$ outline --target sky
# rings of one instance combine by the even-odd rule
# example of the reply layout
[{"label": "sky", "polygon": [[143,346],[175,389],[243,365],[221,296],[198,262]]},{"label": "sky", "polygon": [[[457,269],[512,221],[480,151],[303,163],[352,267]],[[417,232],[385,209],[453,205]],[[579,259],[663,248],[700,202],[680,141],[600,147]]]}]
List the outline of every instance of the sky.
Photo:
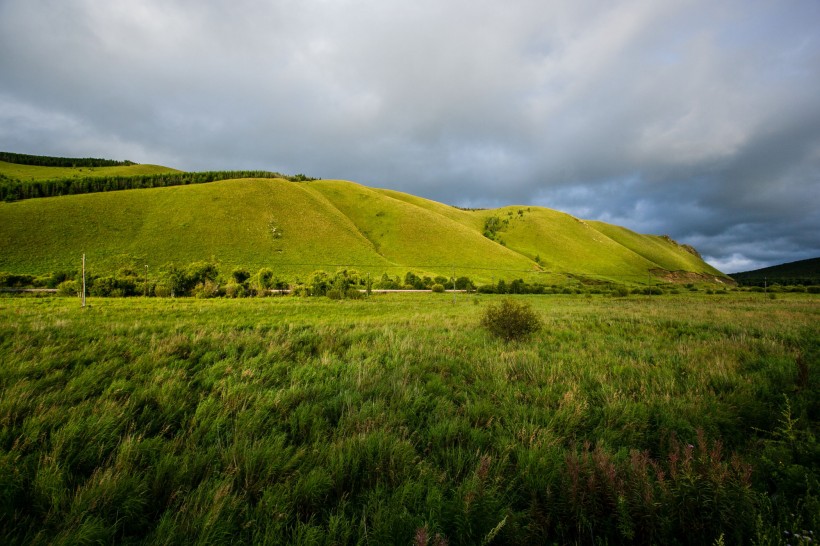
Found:
[{"label": "sky", "polygon": [[816,0],[601,0],[431,0],[401,1],[267,0],[0,0],[0,150],[43,155],[124,159],[190,170],[261,169],[356,181],[374,187],[391,188],[462,207],[543,206],[628,227],[641,233],[664,234],[696,247],[709,263],[728,273],[820,256],[820,3]]}]

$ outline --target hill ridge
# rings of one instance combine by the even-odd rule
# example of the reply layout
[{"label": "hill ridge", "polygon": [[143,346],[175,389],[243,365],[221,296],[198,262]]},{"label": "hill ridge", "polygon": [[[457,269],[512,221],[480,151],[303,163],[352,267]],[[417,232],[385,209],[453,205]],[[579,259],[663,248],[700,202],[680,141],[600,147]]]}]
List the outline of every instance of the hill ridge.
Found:
[{"label": "hill ridge", "polygon": [[[354,265],[375,273],[402,274],[408,270],[427,275],[450,275],[454,272],[484,280],[518,277],[550,283],[561,282],[567,275],[644,283],[660,277],[659,271],[684,271],[707,278],[725,276],[683,248],[660,236],[638,234],[620,226],[577,218],[565,212],[541,207],[513,205],[493,209],[465,210],[401,191],[370,187],[347,180],[310,180],[294,182],[272,177],[242,177],[197,184],[40,198],[0,204],[0,271],[36,274],[74,268],[79,255],[86,252],[99,269],[115,270],[124,259],[156,266],[166,263],[216,259],[228,267],[270,267],[294,277],[324,267]],[[81,173],[82,168],[36,167],[44,172]],[[0,176],[8,168],[0,161]]]}]

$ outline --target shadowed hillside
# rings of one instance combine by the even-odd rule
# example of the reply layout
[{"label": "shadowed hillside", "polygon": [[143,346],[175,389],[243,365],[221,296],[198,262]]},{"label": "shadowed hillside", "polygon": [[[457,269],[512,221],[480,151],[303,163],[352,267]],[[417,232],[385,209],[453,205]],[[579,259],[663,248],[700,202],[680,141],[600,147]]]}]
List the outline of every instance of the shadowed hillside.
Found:
[{"label": "shadowed hillside", "polygon": [[813,285],[820,284],[820,258],[812,258],[745,272],[734,273],[729,275],[741,285],[752,286],[761,286],[776,283],[783,285]]}]

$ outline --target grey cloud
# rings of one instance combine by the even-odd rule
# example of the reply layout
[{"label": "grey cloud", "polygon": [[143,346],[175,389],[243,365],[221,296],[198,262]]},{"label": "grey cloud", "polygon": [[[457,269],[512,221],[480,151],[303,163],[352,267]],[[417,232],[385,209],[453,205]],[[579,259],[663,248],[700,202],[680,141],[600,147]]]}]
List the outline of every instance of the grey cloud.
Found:
[{"label": "grey cloud", "polygon": [[5,0],[0,13],[0,148],[31,153],[100,155],[167,164],[185,169],[261,168],[348,179],[401,190],[458,205],[539,204],[696,244],[714,264],[768,264],[820,255],[817,197],[820,193],[820,42],[816,34],[820,5],[811,0],[776,3],[757,1],[706,2],[587,1],[453,2],[189,1]]}]

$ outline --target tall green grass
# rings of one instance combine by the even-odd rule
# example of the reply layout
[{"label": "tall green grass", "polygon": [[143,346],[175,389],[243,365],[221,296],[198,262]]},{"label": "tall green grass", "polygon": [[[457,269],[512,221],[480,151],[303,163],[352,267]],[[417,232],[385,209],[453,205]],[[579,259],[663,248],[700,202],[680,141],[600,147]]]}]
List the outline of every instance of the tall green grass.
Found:
[{"label": "tall green grass", "polygon": [[785,531],[819,530],[816,427],[818,415],[818,306],[815,296],[786,294],[774,301],[755,294],[612,298],[526,297],[544,324],[527,342],[500,342],[478,326],[484,309],[495,297],[425,295],[378,296],[365,301],[283,298],[243,300],[93,299],[84,311],[75,299],[3,298],[0,302],[0,537],[6,544],[106,542],[218,543],[233,542],[344,544],[481,543],[778,543]]}]

